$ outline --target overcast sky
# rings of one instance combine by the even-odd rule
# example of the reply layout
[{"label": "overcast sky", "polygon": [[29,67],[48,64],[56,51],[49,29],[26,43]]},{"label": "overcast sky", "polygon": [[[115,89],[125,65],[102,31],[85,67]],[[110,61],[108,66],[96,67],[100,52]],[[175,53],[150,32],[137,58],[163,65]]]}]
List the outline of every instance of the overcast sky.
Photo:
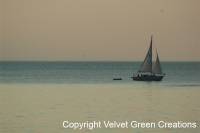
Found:
[{"label": "overcast sky", "polygon": [[182,61],[186,60],[193,61],[200,61],[200,7],[199,9],[200,0],[0,0],[0,21],[0,60],[74,60],[78,61],[93,60],[98,60],[133,61],[143,60],[149,46],[151,33],[154,35],[154,39],[153,44],[158,50],[161,60],[174,61]]}]

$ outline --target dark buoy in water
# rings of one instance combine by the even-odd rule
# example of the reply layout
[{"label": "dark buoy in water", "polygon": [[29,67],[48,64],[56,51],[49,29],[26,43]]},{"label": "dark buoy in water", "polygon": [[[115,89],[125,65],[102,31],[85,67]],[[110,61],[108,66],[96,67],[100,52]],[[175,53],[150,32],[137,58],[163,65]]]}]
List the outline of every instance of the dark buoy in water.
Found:
[{"label": "dark buoy in water", "polygon": [[122,80],[122,78],[113,78],[113,80]]}]

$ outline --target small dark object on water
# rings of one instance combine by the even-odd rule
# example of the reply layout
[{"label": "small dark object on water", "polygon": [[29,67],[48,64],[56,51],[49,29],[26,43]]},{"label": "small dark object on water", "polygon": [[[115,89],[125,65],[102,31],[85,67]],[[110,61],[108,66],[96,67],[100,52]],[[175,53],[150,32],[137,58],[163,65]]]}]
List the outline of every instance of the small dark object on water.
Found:
[{"label": "small dark object on water", "polygon": [[122,80],[122,78],[113,78],[113,80]]}]

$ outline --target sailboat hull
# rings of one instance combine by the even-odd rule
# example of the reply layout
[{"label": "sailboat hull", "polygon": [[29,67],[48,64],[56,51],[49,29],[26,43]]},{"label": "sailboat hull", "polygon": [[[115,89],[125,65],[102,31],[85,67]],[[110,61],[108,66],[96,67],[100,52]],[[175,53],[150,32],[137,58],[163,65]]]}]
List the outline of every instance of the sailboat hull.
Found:
[{"label": "sailboat hull", "polygon": [[138,81],[161,81],[163,79],[164,75],[141,75],[139,76],[138,74],[137,76],[133,76],[132,79]]}]

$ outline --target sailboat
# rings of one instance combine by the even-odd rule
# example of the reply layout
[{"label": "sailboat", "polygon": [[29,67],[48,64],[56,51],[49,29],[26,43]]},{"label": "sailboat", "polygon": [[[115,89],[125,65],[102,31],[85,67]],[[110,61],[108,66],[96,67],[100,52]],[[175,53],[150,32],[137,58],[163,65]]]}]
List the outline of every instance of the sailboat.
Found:
[{"label": "sailboat", "polygon": [[153,36],[151,36],[151,40],[149,49],[143,62],[140,67],[140,68],[137,73],[133,75],[132,79],[138,81],[161,81],[165,75],[166,74],[162,72],[162,70],[158,54],[157,49],[156,52],[156,60],[154,63],[152,60],[152,50]]}]

